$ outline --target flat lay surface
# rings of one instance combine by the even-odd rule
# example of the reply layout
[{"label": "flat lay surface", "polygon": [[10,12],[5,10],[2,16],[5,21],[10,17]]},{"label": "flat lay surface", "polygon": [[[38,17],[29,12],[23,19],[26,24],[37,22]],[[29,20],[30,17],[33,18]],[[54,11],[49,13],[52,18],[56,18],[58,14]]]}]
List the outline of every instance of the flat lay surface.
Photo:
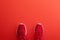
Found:
[{"label": "flat lay surface", "polygon": [[42,23],[44,32],[43,35],[43,40],[60,40],[60,0],[1,0],[0,3],[1,4],[0,7],[0,40],[17,40],[16,35],[16,29],[19,23],[21,23],[21,22],[25,24],[26,26],[28,35],[26,36],[28,36],[28,40],[33,40],[34,36],[33,38],[34,32],[34,28],[37,22],[38,24],[39,22]]}]

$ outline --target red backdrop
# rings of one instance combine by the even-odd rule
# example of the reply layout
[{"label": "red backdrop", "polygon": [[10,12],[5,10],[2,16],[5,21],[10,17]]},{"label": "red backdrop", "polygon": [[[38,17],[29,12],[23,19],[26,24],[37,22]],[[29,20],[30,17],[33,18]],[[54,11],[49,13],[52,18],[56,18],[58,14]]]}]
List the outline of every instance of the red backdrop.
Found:
[{"label": "red backdrop", "polygon": [[33,33],[34,27],[36,23],[41,22],[43,24],[44,28],[43,40],[60,40],[60,0],[1,0],[0,3],[1,4],[0,9],[0,40],[16,40],[16,28],[20,22],[22,22],[26,24],[28,32],[28,40],[33,40]]}]

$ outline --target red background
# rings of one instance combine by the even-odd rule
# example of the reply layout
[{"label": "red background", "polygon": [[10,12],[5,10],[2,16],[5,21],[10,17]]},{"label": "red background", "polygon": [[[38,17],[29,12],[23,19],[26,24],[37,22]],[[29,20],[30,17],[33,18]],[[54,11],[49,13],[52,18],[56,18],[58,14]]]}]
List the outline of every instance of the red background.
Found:
[{"label": "red background", "polygon": [[0,8],[0,40],[16,40],[16,28],[18,25],[18,24],[22,22],[26,24],[28,32],[28,40],[33,40],[33,33],[34,27],[36,23],[41,22],[43,24],[44,28],[43,40],[60,40],[60,0],[0,0],[0,5],[1,3]]}]

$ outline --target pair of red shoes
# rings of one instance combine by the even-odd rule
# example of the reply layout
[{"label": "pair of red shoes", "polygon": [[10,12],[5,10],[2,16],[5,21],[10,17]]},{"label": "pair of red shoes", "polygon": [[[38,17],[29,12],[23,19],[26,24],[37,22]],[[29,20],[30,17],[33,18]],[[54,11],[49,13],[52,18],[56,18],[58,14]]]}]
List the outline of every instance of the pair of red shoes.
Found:
[{"label": "pair of red shoes", "polygon": [[[27,30],[25,24],[21,23],[18,25],[17,32],[17,39],[20,40],[27,40]],[[42,24],[41,23],[37,23],[34,30],[34,40],[41,40],[42,38],[43,31]]]}]

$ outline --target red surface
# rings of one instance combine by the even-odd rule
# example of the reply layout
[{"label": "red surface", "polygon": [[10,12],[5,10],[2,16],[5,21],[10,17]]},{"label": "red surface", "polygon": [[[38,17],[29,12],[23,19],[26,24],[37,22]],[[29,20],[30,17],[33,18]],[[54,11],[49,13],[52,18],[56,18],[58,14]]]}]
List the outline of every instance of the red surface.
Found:
[{"label": "red surface", "polygon": [[19,23],[22,22],[26,24],[28,32],[28,40],[33,40],[33,33],[34,27],[37,22],[41,22],[42,23],[44,27],[44,31],[43,40],[60,40],[60,0],[0,0],[0,5],[1,3],[0,8],[0,40],[16,40],[16,28]]}]

